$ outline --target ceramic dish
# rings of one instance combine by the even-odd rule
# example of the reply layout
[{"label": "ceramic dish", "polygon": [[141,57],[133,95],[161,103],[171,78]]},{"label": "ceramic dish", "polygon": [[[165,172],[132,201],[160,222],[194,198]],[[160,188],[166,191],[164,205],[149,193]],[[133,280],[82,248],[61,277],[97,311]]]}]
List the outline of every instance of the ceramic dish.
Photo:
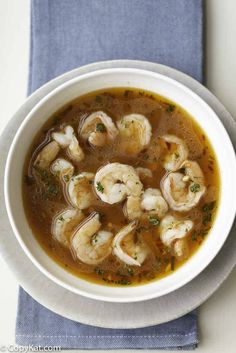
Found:
[{"label": "ceramic dish", "polygon": [[[178,82],[163,75],[143,70],[133,69],[113,69],[98,71],[75,78],[63,84],[47,95],[35,106],[23,122],[16,135],[12,144],[7,161],[5,177],[5,196],[8,215],[15,234],[24,251],[35,265],[48,277],[68,290],[95,299],[116,302],[131,302],[145,300],[164,295],[173,291],[187,283],[200,273],[214,258],[224,243],[228,235],[234,219],[236,207],[236,200],[231,198],[231,194],[235,194],[236,189],[234,182],[236,175],[236,165],[234,151],[229,138],[222,124],[211,108],[198,96],[189,89]],[[78,278],[65,271],[49,258],[38,244],[31,231],[27,222],[22,205],[21,186],[21,179],[14,176],[22,174],[22,167],[25,156],[34,135],[51,114],[60,108],[67,102],[78,96],[93,90],[111,87],[135,87],[155,92],[177,103],[187,110],[198,122],[209,138],[217,155],[220,168],[222,187],[221,198],[216,221],[208,237],[198,252],[179,269],[171,275],[158,281],[137,287],[120,288],[97,285]]]},{"label": "ceramic dish", "polygon": [[[136,328],[159,324],[179,317],[199,306],[214,293],[228,276],[236,263],[235,253],[236,241],[235,233],[236,229],[235,222],[222,249],[205,270],[186,285],[173,292],[158,298],[142,302],[130,303],[112,303],[93,300],[71,292],[58,285],[43,274],[31,261],[19,245],[10,225],[6,211],[4,197],[3,178],[0,187],[0,215],[1,219],[0,250],[1,255],[19,283],[33,298],[46,307],[58,314],[81,323],[103,327],[117,328]],[[218,99],[201,84],[186,74],[169,67],[151,62],[123,60],[116,60],[96,63],[77,68],[54,79],[43,86],[31,95],[11,119],[0,138],[0,168],[4,171],[9,148],[20,125],[32,109],[43,97],[61,84],[73,78],[86,73],[108,68],[118,68],[122,67],[143,69],[163,74],[180,82],[194,91],[214,110],[224,125],[235,147],[236,145],[236,122]]]}]

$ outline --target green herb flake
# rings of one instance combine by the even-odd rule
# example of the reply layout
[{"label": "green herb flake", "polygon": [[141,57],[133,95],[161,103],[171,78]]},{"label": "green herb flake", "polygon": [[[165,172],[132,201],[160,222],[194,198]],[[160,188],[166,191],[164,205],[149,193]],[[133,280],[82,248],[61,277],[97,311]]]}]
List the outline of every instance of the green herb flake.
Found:
[{"label": "green herb flake", "polygon": [[117,284],[124,285],[130,285],[132,282],[129,280],[125,279],[121,279],[117,281],[116,280]]},{"label": "green herb flake", "polygon": [[132,91],[130,90],[125,90],[124,95],[125,98],[128,98],[131,93],[132,95]]},{"label": "green herb flake", "polygon": [[195,230],[192,232],[191,239],[192,241],[196,241],[197,239],[197,232]]},{"label": "green herb flake", "polygon": [[100,104],[101,102],[102,104],[102,97],[100,95],[96,95],[95,100],[95,102]]},{"label": "green herb flake", "polygon": [[211,201],[213,202],[206,203],[203,205],[202,210],[203,212],[207,212],[212,211],[215,207],[216,201]]},{"label": "green herb flake", "polygon": [[55,197],[58,193],[58,189],[56,185],[54,184],[49,184],[47,190],[48,193],[54,195]]},{"label": "green herb flake", "polygon": [[94,270],[95,273],[99,275],[104,275],[105,271],[102,269],[98,267],[97,266]]},{"label": "green herb flake", "polygon": [[70,178],[69,179],[69,175],[64,175],[63,178],[65,182],[68,182]]},{"label": "green herb flake", "polygon": [[198,192],[200,189],[200,185],[197,183],[195,183],[190,186],[190,191],[194,193]]},{"label": "green herb flake", "polygon": [[96,131],[103,133],[106,132],[106,128],[104,124],[102,123],[97,123],[96,127]]},{"label": "green herb flake", "polygon": [[212,218],[212,214],[211,213],[207,213],[205,217],[203,219],[203,224],[206,225],[210,222],[211,222]]},{"label": "green herb flake", "polygon": [[175,159],[178,159],[180,156],[178,152],[176,152],[174,153]]},{"label": "green herb flake", "polygon": [[160,225],[160,221],[157,217],[151,216],[149,218],[149,223],[153,225],[154,226],[159,226]]},{"label": "green herb flake", "polygon": [[172,112],[175,110],[175,105],[173,104],[169,104],[167,108],[166,107],[166,111],[171,113]]},{"label": "green herb flake", "polygon": [[129,268],[128,266],[127,271],[130,276],[133,276],[134,275],[134,271],[130,266]]},{"label": "green herb flake", "polygon": [[93,243],[97,243],[98,241],[97,237],[98,235],[96,232],[91,238],[91,242]]},{"label": "green herb flake", "polygon": [[53,125],[57,125],[58,124],[61,122],[61,117],[55,116],[53,120]]},{"label": "green herb flake", "polygon": [[103,193],[104,192],[104,188],[100,182],[97,182],[97,186],[96,187],[99,192]]},{"label": "green herb flake", "polygon": [[125,279],[114,280],[110,280],[107,278],[103,277],[102,280],[108,283],[122,285],[130,285],[133,283],[129,280]]}]

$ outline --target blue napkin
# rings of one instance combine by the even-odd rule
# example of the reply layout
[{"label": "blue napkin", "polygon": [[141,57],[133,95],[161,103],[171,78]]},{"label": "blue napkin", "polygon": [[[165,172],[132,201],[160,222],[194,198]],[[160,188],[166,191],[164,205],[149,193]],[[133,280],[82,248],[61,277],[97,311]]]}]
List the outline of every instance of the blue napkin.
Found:
[{"label": "blue napkin", "polygon": [[[203,45],[202,41],[203,29],[203,0],[74,0],[32,0],[31,7],[31,50],[29,84],[29,94],[49,80],[67,71],[90,62],[114,59],[136,59],[156,62],[165,64],[181,70],[197,79],[202,81],[203,65]],[[20,288],[16,328],[16,343],[20,345],[61,346],[61,348],[94,349],[138,348],[183,349],[193,349],[198,345],[197,314],[193,312],[179,319],[160,325],[134,330],[123,330],[105,329],[84,325],[64,318],[43,307],[33,299],[24,291]]]}]

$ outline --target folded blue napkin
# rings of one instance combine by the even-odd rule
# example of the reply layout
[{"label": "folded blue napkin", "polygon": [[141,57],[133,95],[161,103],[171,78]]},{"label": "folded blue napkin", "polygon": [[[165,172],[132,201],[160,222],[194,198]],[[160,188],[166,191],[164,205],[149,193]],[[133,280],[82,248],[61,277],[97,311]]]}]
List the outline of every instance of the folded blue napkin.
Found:
[{"label": "folded blue napkin", "polygon": [[[93,62],[114,59],[136,59],[156,62],[168,65],[183,71],[201,81],[203,69],[203,45],[202,41],[203,29],[203,0],[71,0],[32,0],[31,7],[31,48],[29,86],[29,94],[52,78],[76,67]],[[16,343],[20,345],[61,346],[61,348],[102,349],[114,349],[121,348],[192,349],[196,347],[198,342],[197,317],[195,311],[179,319],[160,325],[139,329],[118,330],[101,328],[84,325],[64,318],[45,308],[34,300],[24,291],[20,288],[19,297],[16,330]]]}]

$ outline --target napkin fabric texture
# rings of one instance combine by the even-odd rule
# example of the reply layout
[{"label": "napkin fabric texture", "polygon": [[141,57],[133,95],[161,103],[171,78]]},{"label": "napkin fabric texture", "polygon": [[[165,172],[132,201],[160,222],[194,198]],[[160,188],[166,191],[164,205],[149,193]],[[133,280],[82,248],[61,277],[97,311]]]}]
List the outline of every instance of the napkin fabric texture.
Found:
[{"label": "napkin fabric texture", "polygon": [[[51,79],[69,70],[92,62],[116,59],[132,59],[150,61],[168,65],[184,72],[201,81],[203,76],[203,0],[31,0],[31,49],[30,53],[29,94]],[[28,295],[24,290],[20,288],[19,295],[16,329],[16,343],[20,345],[55,346],[70,349],[116,349],[120,348],[159,349],[193,349],[197,346],[198,338],[196,313],[192,312],[179,319],[163,324],[146,328],[121,330],[100,328],[84,325],[64,318],[43,307]]]}]

